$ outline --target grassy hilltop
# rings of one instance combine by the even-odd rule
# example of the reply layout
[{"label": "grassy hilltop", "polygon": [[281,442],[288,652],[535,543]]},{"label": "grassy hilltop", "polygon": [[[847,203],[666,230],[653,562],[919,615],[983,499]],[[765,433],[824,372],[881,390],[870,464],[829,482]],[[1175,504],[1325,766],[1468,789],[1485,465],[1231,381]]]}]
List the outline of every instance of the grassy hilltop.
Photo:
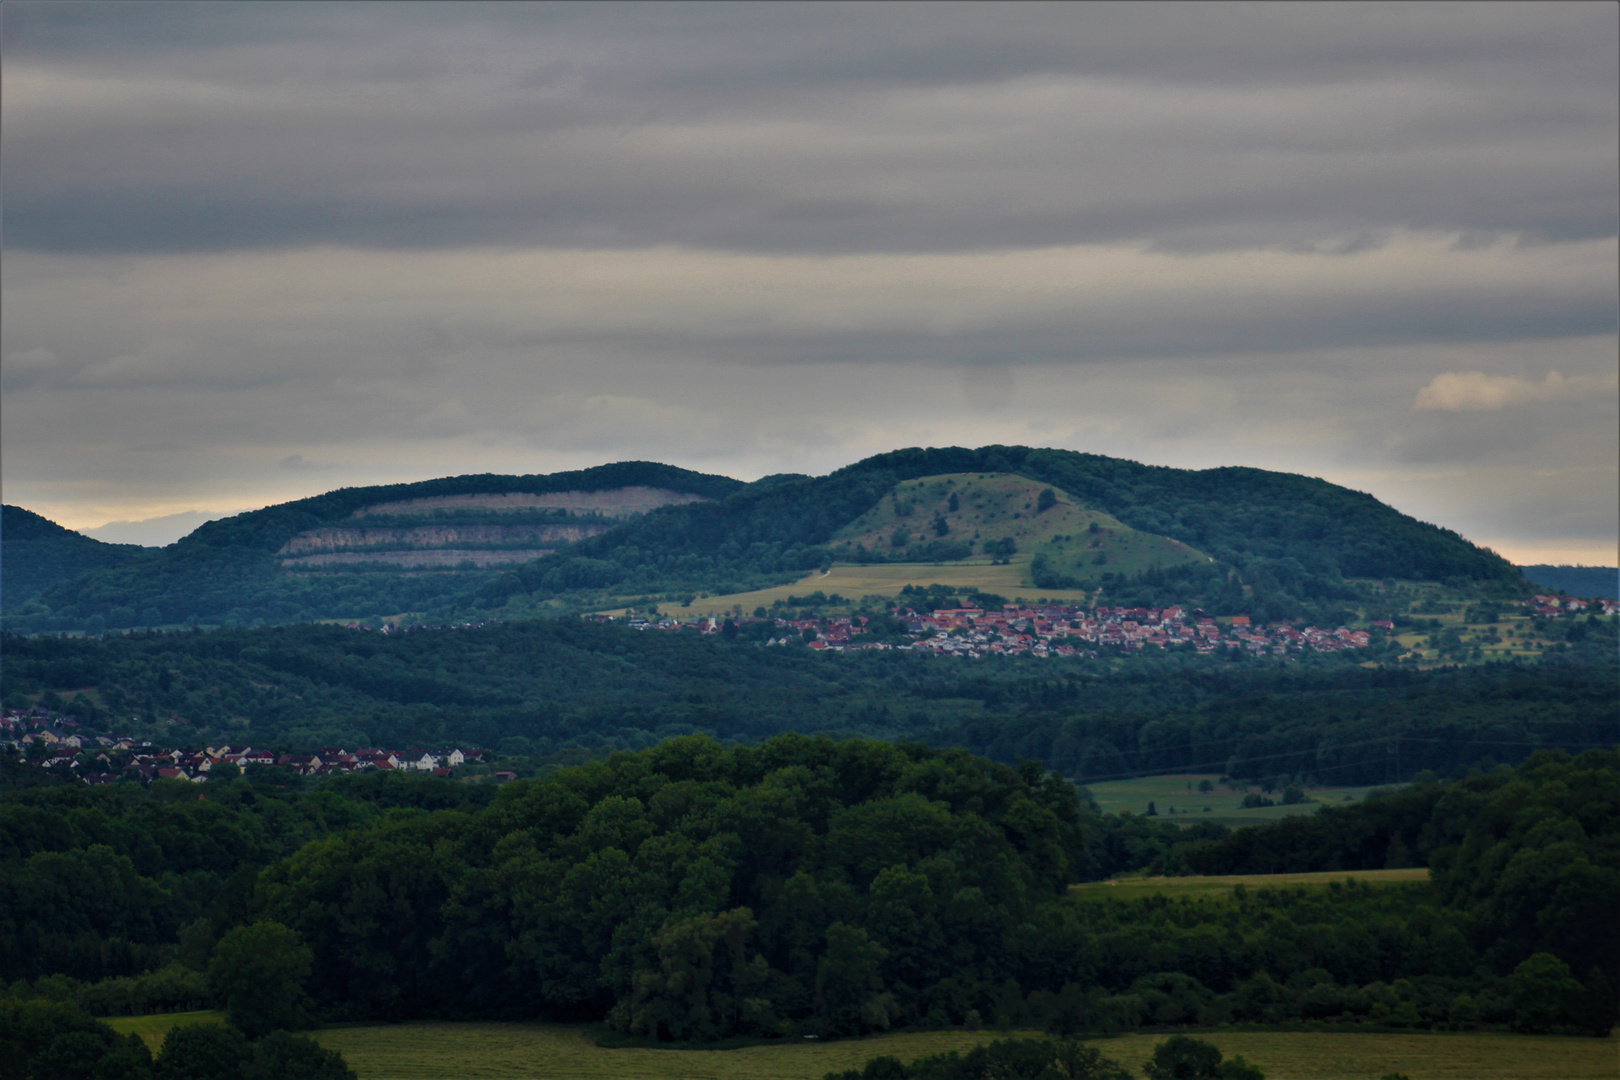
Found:
[{"label": "grassy hilltop", "polygon": [[740,593],[786,585],[839,562],[864,565],[1016,566],[1016,585],[1051,591],[1107,589],[1118,598],[1141,586],[1213,604],[1277,596],[1280,618],[1298,601],[1354,597],[1353,578],[1442,581],[1524,591],[1524,582],[1507,562],[1450,532],[1399,513],[1369,496],[1312,478],[1252,469],[1179,470],[1069,451],[995,446],[894,451],[821,477],[778,475],[750,483],[637,461],[544,476],[465,476],[402,485],[346,489],[216,521],[144,559],[77,573],[29,599],[7,588],[5,619],[11,630],[89,632],[145,626],[273,624],[323,619],[348,620],[415,613],[431,619],[521,618],[619,606],[640,600]]},{"label": "grassy hilltop", "polygon": [[[210,523],[147,561],[81,573],[21,605],[8,602],[7,625],[26,631],[340,619],[408,612],[537,614],[597,606],[651,594],[732,593],[785,584],[838,560],[901,562],[1005,561],[1015,554],[1031,586],[1074,590],[1155,577],[1189,595],[1226,587],[1306,598],[1341,595],[1346,577],[1473,581],[1523,588],[1509,564],[1443,529],[1417,522],[1366,496],[1311,478],[1248,469],[1176,470],[1067,451],[988,446],[980,449],[905,450],[870,458],[824,477],[778,476],[747,484],[650,463],[628,463],[548,476],[477,476],[339,491]],[[636,487],[667,493],[629,517],[580,495],[603,496]]]},{"label": "grassy hilltop", "polygon": [[[875,456],[823,477],[790,476],[761,479],[714,503],[674,508],[627,523],[548,558],[512,570],[480,589],[468,612],[521,614],[611,608],[645,597],[723,596],[786,585],[837,564],[873,562],[970,567],[998,558],[985,544],[1010,540],[1022,582],[1045,591],[1102,586],[1121,598],[1149,587],[1181,602],[1195,599],[1226,607],[1276,598],[1275,617],[1286,617],[1302,601],[1356,597],[1351,578],[1444,581],[1521,593],[1526,587],[1510,563],[1445,529],[1419,522],[1365,495],[1313,478],[1253,469],[1176,470],[1070,451],[992,446],[980,448],[909,449]],[[968,473],[978,498],[949,509],[951,489]],[[1057,501],[1042,510],[1039,493],[1048,487]],[[914,576],[912,583],[950,578]]]},{"label": "grassy hilltop", "polygon": [[1089,507],[1076,498],[1013,473],[964,473],[926,477],[898,483],[884,498],[833,536],[830,545],[840,558],[924,561],[928,555],[955,554],[988,562],[1022,553],[1020,585],[1036,586],[1031,573],[1032,556],[1052,575],[1072,576],[1076,588],[1094,587],[1104,573],[1131,578],[1147,571],[1214,561],[1179,541],[1133,529],[1107,513]]}]

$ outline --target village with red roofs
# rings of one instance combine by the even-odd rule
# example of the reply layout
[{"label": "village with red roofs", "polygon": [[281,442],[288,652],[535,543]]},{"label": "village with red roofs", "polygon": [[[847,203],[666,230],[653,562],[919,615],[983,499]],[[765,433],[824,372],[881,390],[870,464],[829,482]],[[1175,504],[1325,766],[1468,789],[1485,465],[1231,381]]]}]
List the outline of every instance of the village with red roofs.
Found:
[{"label": "village with red roofs", "polygon": [[[1306,653],[1328,654],[1367,648],[1379,634],[1394,635],[1394,621],[1370,620],[1364,628],[1304,626],[1278,622],[1262,625],[1242,613],[1217,619],[1176,605],[1158,608],[1012,604],[996,610],[960,606],[919,611],[908,605],[889,609],[889,626],[903,626],[903,633],[876,641],[867,615],[780,616],[738,620],[744,625],[769,624],[760,643],[763,647],[803,646],[816,653],[893,650],[961,658],[1007,656],[1100,658],[1152,649],[1286,658]],[[10,709],[0,716],[0,752],[92,785],[129,780],[144,783],[166,778],[203,784],[218,765],[273,767],[301,777],[318,778],[357,772],[393,772],[452,779],[461,765],[485,762],[489,752],[475,747],[381,749],[324,747],[303,754],[231,744],[184,749],[133,737],[87,733],[73,716],[37,705],[28,710]],[[1524,616],[1552,618],[1580,613],[1612,617],[1620,607],[1614,599],[1582,599],[1559,595],[1537,595],[1522,602]],[[626,623],[632,629],[724,634],[725,622],[714,616],[695,618],[596,615],[593,621]],[[500,782],[514,774],[497,772],[488,778]]]}]

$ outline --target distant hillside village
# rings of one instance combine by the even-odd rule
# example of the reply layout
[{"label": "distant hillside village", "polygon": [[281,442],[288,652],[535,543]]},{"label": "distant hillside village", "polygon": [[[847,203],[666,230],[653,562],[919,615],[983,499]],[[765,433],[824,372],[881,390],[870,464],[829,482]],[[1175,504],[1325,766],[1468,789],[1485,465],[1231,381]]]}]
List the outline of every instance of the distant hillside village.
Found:
[{"label": "distant hillside village", "polygon": [[[1333,653],[1364,648],[1398,629],[1392,620],[1372,620],[1365,629],[1298,627],[1285,623],[1258,625],[1246,614],[1215,619],[1196,609],[1054,605],[1007,605],[999,611],[967,606],[918,611],[912,606],[893,606],[881,626],[865,615],[739,618],[691,617],[586,616],[592,621],[625,623],[634,630],[692,631],[729,637],[744,633],[763,647],[801,645],[821,653],[888,649],[969,658],[991,656],[1090,657],[1155,648],[1284,657],[1305,652]],[[392,749],[323,747],[311,753],[291,753],[244,746],[171,747],[136,738],[86,732],[75,717],[39,705],[0,714],[0,754],[90,785],[172,779],[203,783],[218,766],[271,767],[311,779],[358,772],[400,772],[452,779],[460,766],[488,762],[488,751],[474,747]],[[1584,613],[1612,617],[1620,608],[1614,599],[1579,599],[1560,594],[1534,596],[1523,603],[1525,615],[1548,618]],[[838,605],[841,598],[816,595],[799,603]],[[501,783],[516,774],[497,771],[484,778]],[[413,628],[385,625],[380,633],[408,632]],[[451,629],[472,630],[483,624],[458,624]]]},{"label": "distant hillside village", "polygon": [[[1368,629],[1296,627],[1286,623],[1256,625],[1247,614],[1224,618],[1225,626],[1200,611],[1177,606],[1150,608],[1008,605],[999,611],[968,607],[935,609],[922,613],[909,606],[890,609],[890,616],[903,624],[909,643],[867,640],[870,620],[864,616],[740,619],[740,626],[768,622],[786,633],[766,639],[766,645],[787,645],[797,637],[817,651],[894,650],[972,657],[989,655],[1098,656],[1099,645],[1133,652],[1148,647],[1187,647],[1203,655],[1225,649],[1278,657],[1308,649],[1324,653],[1367,647],[1374,631],[1395,632],[1395,623],[1384,619],[1368,622]],[[1527,614],[1548,617],[1576,611],[1613,615],[1620,605],[1609,599],[1587,600],[1553,595],[1534,597],[1525,604]],[[677,630],[695,625],[704,634],[724,633],[725,623],[717,616],[645,618],[630,616],[622,620],[639,630]],[[611,621],[609,616],[593,616],[599,621]]]},{"label": "distant hillside village", "polygon": [[1526,604],[1527,614],[1544,617],[1553,617],[1572,612],[1589,612],[1608,616],[1620,611],[1620,601],[1608,598],[1592,599],[1581,599],[1559,594],[1533,596]]},{"label": "distant hillside village", "polygon": [[[203,783],[219,765],[280,767],[301,776],[320,778],[332,775],[368,771],[405,771],[450,779],[459,765],[484,761],[486,751],[475,748],[385,750],[373,748],[350,750],[331,746],[306,754],[279,753],[265,749],[222,745],[193,750],[158,746],[148,740],[82,733],[78,720],[37,706],[31,710],[10,710],[0,717],[0,753],[10,752],[43,769],[63,771],[91,786],[127,780],[146,782],[163,778]],[[496,780],[508,778],[497,772]]]},{"label": "distant hillside village", "polygon": [[[1367,646],[1371,638],[1368,630],[1295,628],[1287,624],[1256,626],[1247,615],[1231,616],[1223,628],[1212,618],[1174,606],[1163,608],[1101,607],[1091,610],[1065,605],[1035,607],[1008,605],[999,611],[968,607],[920,611],[900,606],[889,612],[913,639],[909,644],[859,640],[868,633],[869,620],[863,616],[820,618],[775,618],[774,626],[789,633],[768,639],[767,645],[786,645],[799,636],[815,651],[894,650],[972,657],[990,655],[1097,656],[1096,646],[1109,646],[1127,650],[1187,646],[1199,653],[1212,653],[1222,648],[1280,655],[1307,647],[1326,653]],[[676,619],[632,620],[630,626],[640,629],[679,629],[683,624]],[[724,628],[716,618],[696,620],[701,633],[718,633]],[[1393,623],[1373,623],[1374,627],[1393,630]]]}]

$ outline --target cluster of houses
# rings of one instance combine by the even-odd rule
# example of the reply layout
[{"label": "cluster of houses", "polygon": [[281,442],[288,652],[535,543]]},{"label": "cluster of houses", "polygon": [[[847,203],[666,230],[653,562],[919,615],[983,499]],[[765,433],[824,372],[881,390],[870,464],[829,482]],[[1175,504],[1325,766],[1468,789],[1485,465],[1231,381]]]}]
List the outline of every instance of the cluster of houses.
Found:
[{"label": "cluster of houses", "polygon": [[[975,657],[991,654],[1047,656],[1096,656],[1103,645],[1130,652],[1147,648],[1184,647],[1201,654],[1236,650],[1255,655],[1283,656],[1305,650],[1326,653],[1365,648],[1372,642],[1372,631],[1395,632],[1392,620],[1371,620],[1367,629],[1296,627],[1286,623],[1257,624],[1247,615],[1234,615],[1218,621],[1201,611],[1188,611],[1180,606],[1149,608],[1008,605],[1001,610],[958,608],[919,612],[907,606],[891,609],[890,615],[903,621],[909,643],[860,639],[867,633],[866,617],[777,617],[770,620],[781,633],[772,635],[765,644],[780,646],[804,639],[816,651],[897,650]],[[1525,602],[1528,613],[1550,617],[1573,611],[1615,615],[1620,605],[1613,599],[1586,600],[1560,596],[1536,596]],[[628,624],[634,629],[677,631],[694,625],[702,634],[720,633],[723,623],[713,615],[684,620],[667,615],[654,618],[631,617]],[[739,620],[745,624],[766,621],[757,618]]]},{"label": "cluster of houses", "polygon": [[1255,625],[1247,615],[1233,615],[1224,627],[1201,612],[1188,613],[1183,607],[1149,608],[1101,607],[1089,610],[1074,606],[1008,607],[999,612],[968,608],[936,610],[923,615],[908,608],[894,612],[918,638],[909,648],[951,655],[1022,654],[1037,656],[1096,655],[1099,645],[1132,651],[1148,648],[1186,648],[1201,654],[1223,650],[1241,650],[1256,654],[1282,655],[1309,647],[1323,653],[1364,647],[1370,642],[1369,632],[1349,629],[1296,628],[1288,624]]},{"label": "cluster of houses", "polygon": [[[772,620],[782,635],[769,638],[767,645],[785,645],[796,639],[808,639],[809,648],[820,651],[884,650],[893,649],[975,657],[990,654],[1048,656],[1095,656],[1102,645],[1130,651],[1148,648],[1185,647],[1200,654],[1235,649],[1258,655],[1284,655],[1308,648],[1322,653],[1367,647],[1371,639],[1370,631],[1346,628],[1295,627],[1284,623],[1257,625],[1246,615],[1232,615],[1223,625],[1201,611],[1189,612],[1182,607],[1148,608],[1009,605],[998,611],[975,608],[934,609],[923,613],[909,607],[893,608],[889,614],[903,622],[910,642],[861,641],[868,629],[865,616],[780,618]],[[630,626],[647,630],[677,630],[689,624],[668,616],[656,620],[632,619]],[[700,633],[718,633],[722,625],[714,616],[695,620]],[[1393,631],[1392,622],[1372,622],[1372,628]]]},{"label": "cluster of houses", "polygon": [[414,771],[449,778],[457,766],[484,760],[485,751],[473,748],[387,750],[372,748],[349,750],[339,747],[322,748],[313,754],[289,754],[256,747],[218,745],[196,750],[158,747],[146,740],[84,733],[74,718],[37,707],[29,711],[11,710],[0,716],[0,751],[5,749],[46,770],[61,766],[90,785],[128,780],[149,781],[162,778],[204,782],[215,767],[227,763],[243,768],[250,765],[281,767],[302,776],[318,777],[362,771]]},{"label": "cluster of houses", "polygon": [[1583,599],[1560,595],[1537,595],[1524,602],[1528,614],[1544,617],[1555,617],[1567,613],[1593,613],[1605,616],[1615,615],[1620,609],[1620,602],[1610,598],[1590,599]]},{"label": "cluster of houses", "polygon": [[1176,647],[1207,654],[1222,650],[1240,650],[1255,654],[1283,655],[1309,648],[1322,653],[1367,647],[1371,637],[1367,631],[1344,628],[1325,629],[1312,626],[1298,629],[1286,623],[1258,626],[1246,615],[1232,615],[1224,627],[1201,612],[1189,613],[1179,606],[1156,608],[1101,607],[1090,610],[1063,605],[1040,608],[1009,607],[999,612],[965,609],[936,610],[924,616],[909,609],[896,613],[905,619],[908,632],[920,637],[910,648],[953,655],[1022,654],[1037,656],[1096,655],[1097,646],[1108,646],[1128,651]]}]

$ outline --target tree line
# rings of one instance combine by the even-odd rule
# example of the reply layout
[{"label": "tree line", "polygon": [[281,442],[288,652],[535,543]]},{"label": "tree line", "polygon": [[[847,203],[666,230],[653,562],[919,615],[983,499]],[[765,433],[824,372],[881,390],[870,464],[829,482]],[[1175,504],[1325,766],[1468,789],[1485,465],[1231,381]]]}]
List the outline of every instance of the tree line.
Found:
[{"label": "tree line", "polygon": [[[1288,869],[1333,870],[1399,840],[1433,867],[1432,885],[1246,889],[1210,899],[1072,897],[1068,888],[1083,872],[1088,821],[1076,788],[1031,762],[1014,769],[950,748],[784,735],[750,748],[689,736],[501,788],[494,798],[429,810],[378,782],[291,797],[291,821],[319,834],[210,877],[215,891],[181,899],[103,843],[95,814],[13,815],[25,843],[3,861],[0,943],[15,997],[68,996],[84,1007],[116,999],[106,982],[75,986],[55,976],[71,951],[30,952],[58,919],[85,918],[115,941],[148,949],[123,979],[175,962],[205,975],[208,992],[250,1032],[306,1022],[441,1017],[595,1019],[627,1035],[670,1041],[855,1034],[906,1026],[1038,1026],[1060,1035],[1199,1023],[1309,1021],[1410,1028],[1508,1026],[1527,1031],[1607,1031],[1615,1016],[1616,935],[1605,904],[1620,883],[1620,759],[1614,751],[1540,752],[1524,764],[1322,815],[1174,845],[1158,869],[1242,870],[1258,850],[1290,851]],[[205,833],[232,817],[188,808],[181,817],[146,810],[137,820]],[[40,885],[77,860],[101,872],[53,895],[67,910],[41,903]],[[237,824],[270,817],[247,780],[235,781]],[[200,843],[153,842],[166,861],[208,858]],[[44,790],[7,800],[29,810],[63,797]]]},{"label": "tree line", "polygon": [[[1311,777],[1331,784],[1371,784],[1409,777],[1424,768],[1449,776],[1482,760],[1517,762],[1539,746],[1581,747],[1611,741],[1620,691],[1613,619],[1556,619],[1570,639],[1541,660],[1430,670],[1361,668],[1354,653],[1309,656],[1281,667],[1268,658],[1147,651],[1113,661],[1003,657],[972,662],[896,652],[816,656],[797,648],[760,649],[751,630],[736,636],[646,632],[574,619],[383,634],[324,625],[203,633],[140,634],[103,640],[5,637],[0,654],[6,708],[45,706],[74,715],[86,729],[195,745],[209,740],[286,747],[470,743],[521,754],[562,755],[644,748],[673,735],[703,733],[724,740],[754,741],[785,731],[821,731],[957,745],[1006,763],[1032,758],[1079,780],[1157,771],[1223,772],[1244,778]],[[1400,750],[1400,776],[1389,776],[1391,748]]]}]

